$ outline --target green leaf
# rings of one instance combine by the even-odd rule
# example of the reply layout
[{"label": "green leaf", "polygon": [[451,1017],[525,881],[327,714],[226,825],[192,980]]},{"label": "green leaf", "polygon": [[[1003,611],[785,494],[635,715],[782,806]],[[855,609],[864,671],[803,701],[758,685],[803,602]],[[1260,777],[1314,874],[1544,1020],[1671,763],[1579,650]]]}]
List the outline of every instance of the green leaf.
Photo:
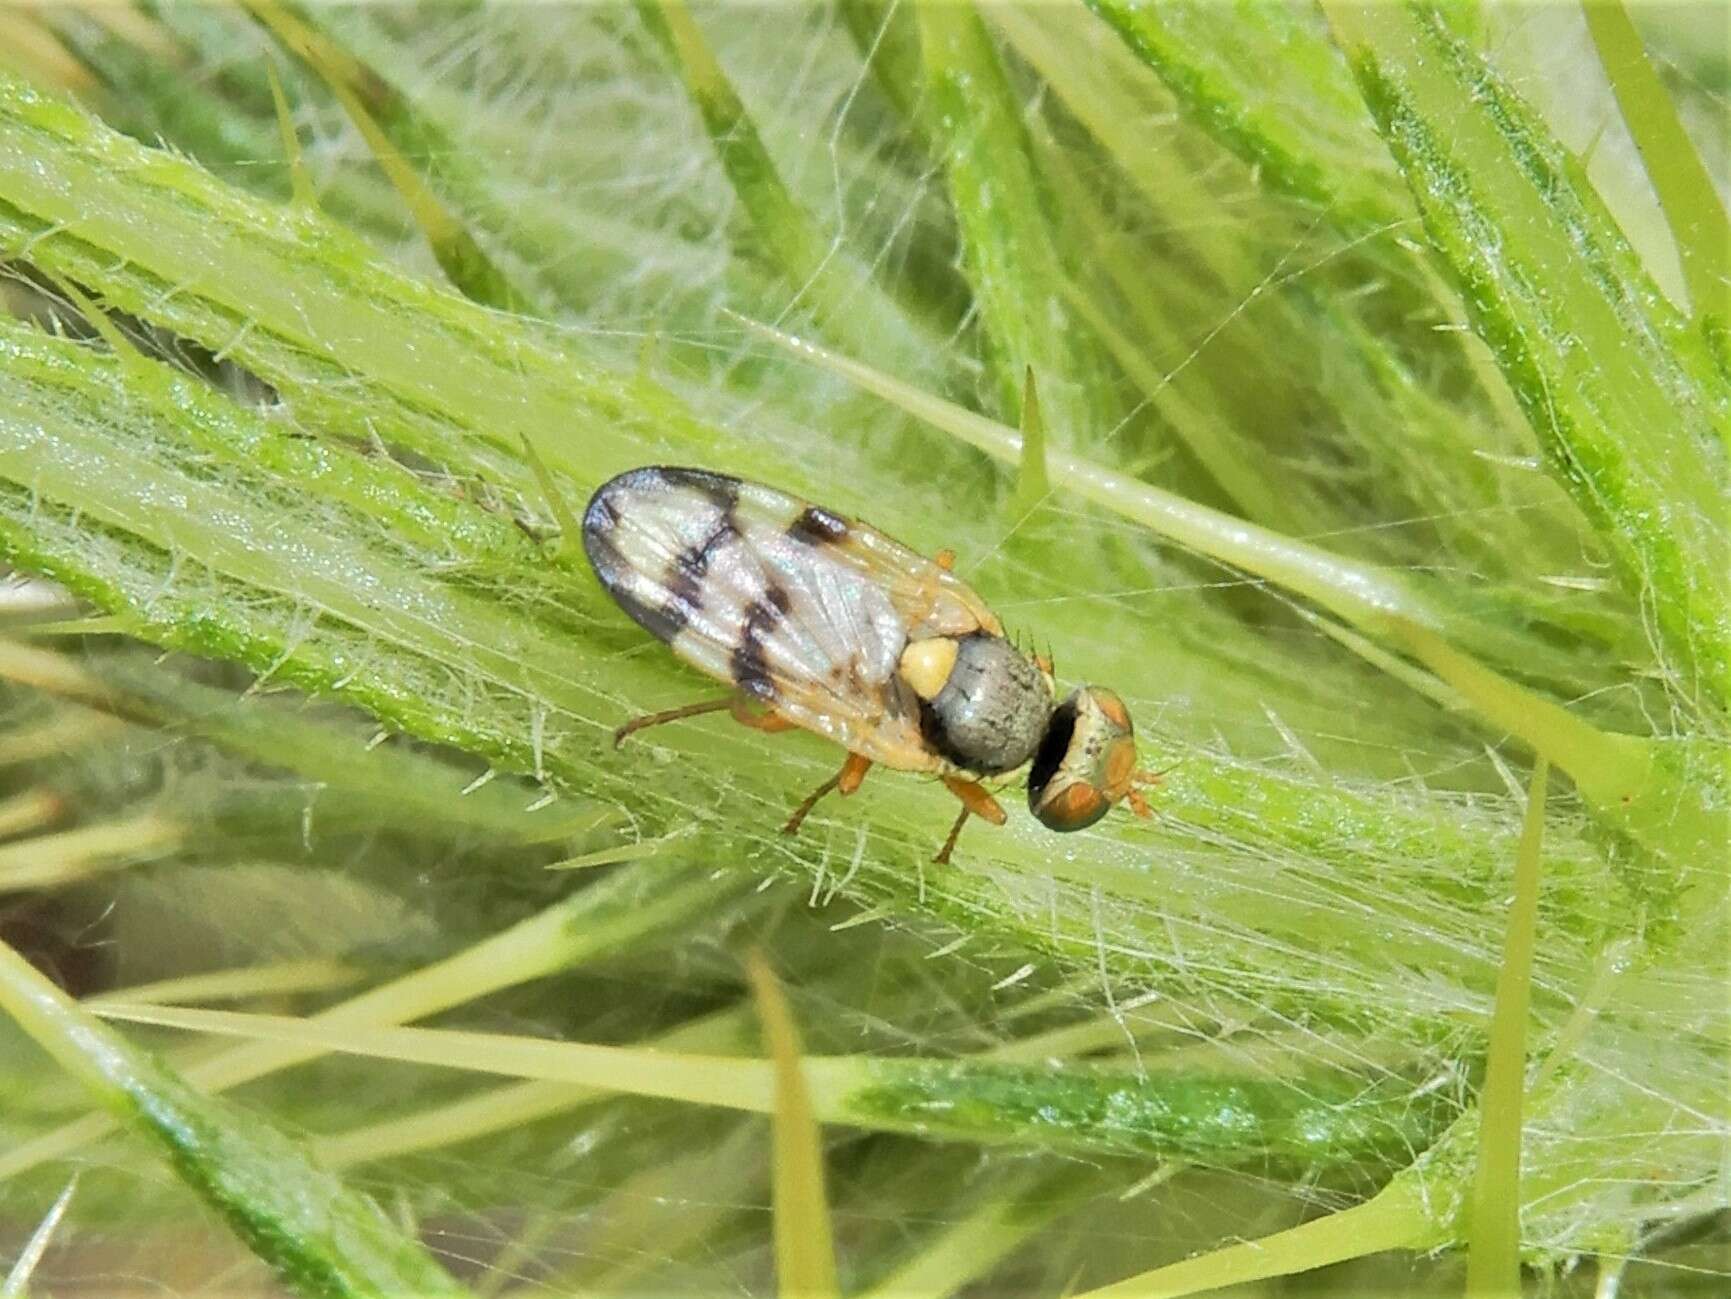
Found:
[{"label": "green leaf", "polygon": [[1020,453],[1013,507],[1018,514],[1025,514],[1039,507],[1050,493],[1050,481],[1046,459],[1045,430],[1040,415],[1035,377],[1031,368],[1026,375],[1021,404]]},{"label": "green leaf", "polygon": [[[1309,600],[1373,635],[1397,641],[1407,623],[1450,628],[1453,635],[1488,657],[1566,679],[1573,670],[1536,636],[1505,626],[1488,610],[1418,576],[1364,562],[1204,505],[1078,454],[1053,448],[1043,455],[1050,482],[1193,552],[1238,569]],[[753,322],[754,333],[845,378],[1001,462],[1017,466],[1023,462],[1023,439],[1016,430],[856,361]]]},{"label": "green leaf", "polygon": [[[194,1086],[229,1087],[339,1160],[364,1159],[382,1201],[489,1240],[477,1285],[607,1295],[768,1285],[772,1067],[741,1058],[740,943],[767,948],[800,1020],[846,1289],[1159,1292],[1292,1273],[1386,1247],[1436,1255],[1359,1261],[1312,1285],[1456,1293],[1482,1124],[1477,1082],[1493,1019],[1529,744],[1576,784],[1550,800],[1534,922],[1520,1217],[1526,1264],[1559,1272],[1595,1255],[1666,1298],[1712,1259],[1724,1130],[1725,774],[1721,716],[1657,629],[1645,574],[1620,582],[1600,532],[1565,488],[1424,236],[1410,190],[1320,13],[1271,3],[944,10],[862,1],[776,14],[693,6],[683,63],[619,6],[295,6],[342,60],[380,128],[457,221],[557,315],[505,315],[448,293],[351,121],[302,64],[283,65],[283,86],[319,204],[290,203],[271,37],[237,7],[162,0],[35,10],[0,51],[53,89],[52,102],[0,81],[0,250],[17,327],[0,328],[0,542],[20,577],[0,585],[6,634],[63,653],[0,657],[0,868],[38,886],[0,906],[6,937],[83,991],[251,995],[361,1053],[290,1042],[181,1043]],[[633,627],[571,556],[571,513],[604,477],[648,462],[696,463],[766,482],[866,520],[955,568],[1064,678],[1108,683],[1128,701],[1157,813],[1056,838],[1013,805],[1005,828],[972,827],[947,869],[928,860],[953,810],[931,782],[885,771],[784,838],[787,806],[836,766],[832,748],[700,716],[613,750],[613,727],[713,690]],[[103,1240],[134,1240],[129,1276],[200,1237],[175,1186],[153,1195],[140,1142],[88,1147],[111,1128],[16,1031],[0,1047],[0,1238],[24,1241],[77,1166],[80,1190],[32,1284],[48,1288]],[[1613,110],[1576,11],[1556,24],[1453,4],[1440,16],[1577,142]],[[582,1043],[629,1044],[604,1080],[642,1091],[687,1070],[680,1101],[367,1058],[383,1027],[435,1015],[442,1066]],[[1703,151],[1721,143],[1724,61],[1711,15],[1670,9],[1641,28]],[[761,320],[795,309],[867,362],[898,409],[736,332],[722,303]],[[1042,348],[1049,492],[1018,511],[1010,483],[1039,462],[998,345],[1005,320]],[[336,1004],[310,953],[392,981]],[[1482,206],[1519,253],[1537,211],[1492,188]],[[876,330],[868,296],[919,322],[911,350]],[[811,292],[774,242],[804,222],[803,266],[836,278]],[[1593,173],[1643,188],[1613,129]],[[743,1064],[754,1077],[750,1112],[707,1104]],[[1657,485],[1648,502],[1685,511],[1712,494]],[[1434,99],[1437,129],[1495,101]],[[980,279],[974,247],[1000,253],[1001,281]]]}]

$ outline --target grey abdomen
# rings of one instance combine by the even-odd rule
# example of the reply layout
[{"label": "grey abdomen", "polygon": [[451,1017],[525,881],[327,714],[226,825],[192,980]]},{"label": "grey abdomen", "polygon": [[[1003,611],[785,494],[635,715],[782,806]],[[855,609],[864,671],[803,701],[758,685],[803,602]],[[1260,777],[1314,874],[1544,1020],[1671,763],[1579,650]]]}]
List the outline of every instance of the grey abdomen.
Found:
[{"label": "grey abdomen", "polygon": [[921,730],[926,741],[951,763],[980,774],[998,774],[1016,769],[1031,759],[1040,742],[1054,707],[1050,690],[1035,664],[1001,637],[981,633],[960,640],[956,663],[943,689],[928,703],[921,703]]}]

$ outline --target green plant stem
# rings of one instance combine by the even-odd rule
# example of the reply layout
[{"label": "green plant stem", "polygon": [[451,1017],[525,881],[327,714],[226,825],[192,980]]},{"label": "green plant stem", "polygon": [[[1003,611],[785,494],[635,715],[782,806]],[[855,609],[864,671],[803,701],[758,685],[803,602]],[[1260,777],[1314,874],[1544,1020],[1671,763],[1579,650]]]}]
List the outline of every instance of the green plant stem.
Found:
[{"label": "green plant stem", "polygon": [[1070,276],[1053,229],[1046,183],[1036,170],[1007,78],[984,23],[971,4],[915,5],[931,110],[922,116],[943,159],[962,239],[967,269],[990,344],[988,358],[995,379],[996,405],[1009,422],[1020,423],[1026,376],[1032,371],[1040,385],[1043,424],[1058,445],[1073,446],[1097,442],[1115,426],[1118,414],[1107,399],[1106,362],[1085,327],[1072,318],[1060,288]]},{"label": "green plant stem", "polygon": [[[421,412],[419,449],[463,458],[466,436],[512,452],[504,480],[530,482],[515,453],[527,434],[554,468],[568,472],[580,461],[629,464],[632,448],[670,433],[703,429],[670,395],[617,376],[552,344],[542,328],[485,311],[382,263],[362,241],[317,214],[261,204],[179,159],[123,138],[77,110],[0,80],[0,249],[21,253],[70,280],[91,269],[83,255],[93,252],[117,274],[94,277],[106,302],[163,324],[289,389],[310,413],[320,409],[319,391],[344,376],[328,359],[339,356]],[[382,437],[404,431],[386,416],[390,401],[371,399]],[[369,425],[344,399],[344,418],[358,433]],[[44,154],[53,158],[54,184],[38,165]],[[568,430],[568,439],[547,439],[547,429]],[[585,455],[574,454],[578,434]]]},{"label": "green plant stem", "polygon": [[922,130],[924,76],[916,21],[908,8],[878,0],[839,0],[838,12],[875,79],[904,121],[917,131]]},{"label": "green plant stem", "polygon": [[[1530,670],[1542,662],[1566,672],[1535,638],[1511,633],[1477,612],[1453,607],[1443,591],[1385,567],[1365,563],[1198,503],[1072,452],[1051,446],[1046,457],[1051,482],[1196,553],[1241,570],[1312,601],[1379,640],[1397,639],[1399,627],[1409,622],[1443,630],[1497,661],[1511,660]],[[1007,465],[1020,464],[1023,440],[1015,429],[905,383],[874,368],[758,322],[741,319],[748,329],[791,353],[831,371]]]},{"label": "green plant stem", "polygon": [[242,1113],[197,1092],[86,1013],[5,944],[0,944],[0,1003],[44,1049],[126,1123],[157,1142],[180,1176],[223,1216],[256,1253],[302,1293],[316,1296],[457,1295],[465,1293],[414,1240],[401,1234],[374,1202],[342,1186],[256,1115]]},{"label": "green plant stem", "polygon": [[[1428,631],[1408,624],[1399,630],[1413,655],[1470,703],[1495,727],[1504,728],[1530,744],[1541,756],[1568,771],[1595,816],[1606,826],[1635,840],[1666,864],[1664,889],[1681,894],[1683,910],[1698,916],[1715,914],[1723,902],[1723,880],[1699,869],[1699,863],[1712,858],[1726,841],[1728,823],[1725,798],[1731,772],[1726,745],[1709,735],[1660,740],[1600,732],[1559,706],[1538,697],[1459,652]],[[1675,898],[1647,898],[1660,915],[1670,915],[1677,902]]]},{"label": "green plant stem", "polygon": [[155,812],[145,812],[124,820],[93,824],[0,846],[0,893],[58,887],[104,872],[163,858],[185,845],[189,826]]},{"label": "green plant stem", "polygon": [[[586,1106],[597,1106],[613,1094],[603,1089],[557,1082],[533,1081],[486,1089],[452,1102],[313,1139],[313,1151],[329,1166],[338,1167],[458,1144],[491,1134],[505,1132],[551,1114],[567,1114]],[[729,1009],[681,1025],[655,1038],[651,1045],[662,1051],[723,1052],[742,1047],[750,1017],[741,1009]]]},{"label": "green plant stem", "polygon": [[1255,6],[1256,22],[1246,22],[1240,10],[1200,0],[1088,0],[1089,7],[1112,27],[1206,129],[1275,186],[1314,205],[1347,230],[1377,230],[1405,219],[1408,212],[1395,175],[1375,153],[1370,126],[1336,54],[1303,7],[1274,3]]},{"label": "green plant stem", "polygon": [[[1317,1078],[1299,1096],[1290,1087],[1260,1085],[1255,1079],[1150,1078],[1104,1069],[975,1061],[834,1056],[806,1058],[804,1068],[815,1115],[821,1121],[942,1138],[1041,1145],[1104,1153],[1150,1154],[1204,1161],[1302,1165],[1324,1149],[1373,1161],[1403,1155],[1427,1139],[1449,1107],[1394,1083],[1375,1088]],[[593,1087],[765,1114],[776,1112],[774,1063],[448,1030],[370,1027],[361,1033],[350,1023],[173,1007],[105,1005],[99,1011],[110,1018],[249,1037],[283,1049],[341,1052]]]},{"label": "green plant stem", "polygon": [[17,1255],[5,1279],[0,1282],[0,1299],[26,1299],[29,1281],[42,1260],[52,1239],[70,1204],[77,1185],[77,1177],[73,1176]]},{"label": "green plant stem", "polygon": [[[667,868],[657,862],[654,876],[622,874],[580,891],[527,920],[462,951],[365,992],[324,1011],[315,1022],[364,1027],[416,1019],[545,976],[551,972],[637,943],[666,926],[677,926],[712,907],[727,888],[713,879],[667,880]],[[253,1042],[189,1065],[186,1080],[205,1092],[221,1091],[318,1057],[321,1049],[278,1042]],[[13,1177],[48,1160],[65,1156],[112,1131],[116,1124],[100,1116],[90,1116],[0,1151],[0,1180]]]},{"label": "green plant stem", "polygon": [[1324,5],[1369,106],[1419,205],[1430,241],[1461,283],[1478,331],[1496,357],[1542,446],[1548,464],[1616,557],[1629,591],[1644,602],[1682,689],[1720,712],[1731,702],[1731,539],[1727,534],[1726,418],[1731,392],[1700,335],[1666,302],[1575,165],[1490,67],[1461,41],[1436,9],[1326,0]]},{"label": "green plant stem", "polygon": [[961,1212],[953,1222],[947,1222],[939,1235],[863,1293],[859,1299],[901,1299],[916,1295],[944,1299],[989,1276],[995,1267],[1054,1221],[1077,1208],[1098,1185],[1096,1178],[1067,1171],[1056,1174],[1031,1173],[1015,1179],[1008,1187],[994,1187],[990,1200]]},{"label": "green plant stem", "polygon": [[[105,995],[113,1000],[138,1004],[188,1004],[313,991],[326,991],[352,984],[361,978],[362,970],[331,959],[313,959],[301,961],[282,961],[173,977],[125,987]],[[97,1005],[102,998],[86,999],[85,1006]]]},{"label": "green plant stem", "polygon": [[1485,1082],[1480,1095],[1481,1129],[1478,1164],[1468,1207],[1468,1252],[1466,1293],[1472,1299],[1498,1299],[1519,1295],[1520,1178],[1523,1096],[1526,1083],[1526,1042],[1534,936],[1539,894],[1540,856],[1549,772],[1542,759],[1533,772],[1522,839],[1515,866],[1514,888],[1490,1034]]},{"label": "green plant stem", "polygon": [[1596,49],[1677,247],[1693,310],[1700,319],[1715,315],[1722,323],[1731,318],[1731,223],[1700,155],[1683,128],[1670,97],[1644,49],[1639,34],[1622,0],[1582,0],[1581,8]]},{"label": "green plant stem", "polygon": [[383,82],[274,0],[242,0],[258,20],[322,79],[366,141],[375,158],[419,226],[432,253],[452,284],[474,301],[506,311],[519,312],[530,309],[531,302],[417,172],[379,121],[366,99],[385,100],[384,110],[401,119],[409,111]]},{"label": "green plant stem", "polygon": [[935,342],[876,285],[870,269],[821,226],[789,191],[747,110],[682,0],[643,0],[637,7],[647,28],[670,54],[702,119],[714,149],[760,240],[791,290],[811,307],[823,329],[850,347],[878,357],[904,373],[934,376]]},{"label": "green plant stem", "polygon": [[1214,1251],[1078,1295],[1075,1299],[1171,1299],[1270,1278],[1286,1276],[1389,1250],[1421,1250],[1443,1242],[1447,1233],[1429,1217],[1422,1195],[1407,1181],[1397,1181],[1364,1203],[1251,1242]]},{"label": "green plant stem", "polygon": [[338,787],[363,791],[376,803],[374,815],[380,822],[399,822],[407,827],[481,830],[520,843],[559,841],[592,831],[615,815],[610,807],[572,802],[541,813],[524,813],[533,793],[510,782],[475,785],[473,773],[401,747],[367,748],[355,729],[302,719],[285,728],[276,708],[263,701],[237,701],[229,692],[149,669],[144,661],[119,653],[75,663],[69,656],[0,639],[0,678],[32,686],[143,726],[171,728],[208,739],[233,754]]},{"label": "green plant stem", "polygon": [[747,970],[774,1077],[772,1183],[777,1292],[783,1299],[840,1299],[829,1196],[826,1184],[822,1135],[805,1074],[799,1032],[784,992],[763,955],[755,951],[747,957]]}]

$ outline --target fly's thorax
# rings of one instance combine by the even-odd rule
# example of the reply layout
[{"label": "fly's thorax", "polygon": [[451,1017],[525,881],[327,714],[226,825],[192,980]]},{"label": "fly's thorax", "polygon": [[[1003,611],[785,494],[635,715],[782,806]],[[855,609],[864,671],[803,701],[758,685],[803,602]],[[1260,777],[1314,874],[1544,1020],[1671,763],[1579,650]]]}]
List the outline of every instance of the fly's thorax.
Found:
[{"label": "fly's thorax", "polygon": [[1000,636],[978,633],[960,637],[930,637],[910,642],[902,652],[898,671],[919,700],[921,734],[934,751],[957,767],[981,774],[997,774],[1017,769],[1035,755],[1053,709],[1051,682],[1035,663]]},{"label": "fly's thorax", "polygon": [[1127,709],[1116,693],[1101,687],[1079,687],[1053,711],[1048,729],[1039,746],[1028,776],[1029,808],[1046,827],[1059,831],[1081,830],[1095,823],[1131,791],[1136,760],[1133,726]]}]

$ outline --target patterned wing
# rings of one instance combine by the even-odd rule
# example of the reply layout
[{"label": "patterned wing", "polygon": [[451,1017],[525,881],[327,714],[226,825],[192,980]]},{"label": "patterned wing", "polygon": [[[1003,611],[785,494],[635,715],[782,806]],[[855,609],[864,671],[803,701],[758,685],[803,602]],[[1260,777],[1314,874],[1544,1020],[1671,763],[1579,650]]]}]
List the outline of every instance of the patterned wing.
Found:
[{"label": "patterned wing", "polygon": [[694,468],[648,467],[623,473],[598,489],[586,509],[583,526],[586,553],[604,585],[629,615],[695,667],[771,707],[790,720],[889,767],[933,771],[946,765],[921,741],[917,702],[895,673],[908,639],[1002,629],[972,589],[930,560],[865,525],[766,487]]}]

